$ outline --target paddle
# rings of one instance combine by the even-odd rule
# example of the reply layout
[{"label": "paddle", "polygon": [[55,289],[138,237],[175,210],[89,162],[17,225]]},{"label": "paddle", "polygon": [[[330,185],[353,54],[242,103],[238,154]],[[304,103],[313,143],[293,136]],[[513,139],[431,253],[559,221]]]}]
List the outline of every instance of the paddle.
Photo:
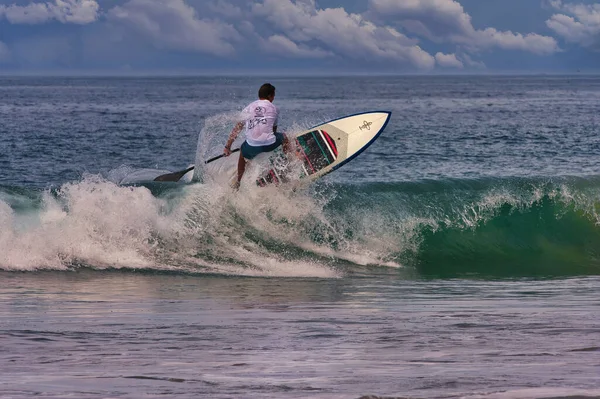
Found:
[{"label": "paddle", "polygon": [[[195,168],[192,166],[186,169],[176,172],[161,175],[155,178],[154,181],[159,182],[178,182],[183,176]],[[207,164],[217,160],[225,156],[226,155],[222,154],[205,161],[205,164]],[[240,147],[231,151],[233,153],[240,151]]]},{"label": "paddle", "polygon": [[[220,154],[222,155],[216,156],[206,161],[205,160],[205,164],[207,164],[219,159],[225,156],[224,154]],[[240,151],[240,148],[236,148],[238,149],[231,150],[231,153],[234,153]]]},{"label": "paddle", "polygon": [[153,181],[158,182],[178,182],[185,174],[194,169],[194,165],[184,170],[172,173],[161,175],[155,178]]}]

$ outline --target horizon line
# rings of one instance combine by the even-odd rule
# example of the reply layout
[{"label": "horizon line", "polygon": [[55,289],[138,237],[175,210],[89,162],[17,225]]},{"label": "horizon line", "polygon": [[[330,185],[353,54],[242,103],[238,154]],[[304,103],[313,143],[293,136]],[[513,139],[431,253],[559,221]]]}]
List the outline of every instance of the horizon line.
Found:
[{"label": "horizon line", "polygon": [[133,71],[90,70],[40,70],[36,71],[0,71],[0,77],[268,77],[399,77],[448,77],[521,76],[600,76],[600,70],[580,71],[484,71],[478,72],[474,71],[438,72],[373,72],[353,71],[341,72],[319,71],[227,71],[161,70]]}]

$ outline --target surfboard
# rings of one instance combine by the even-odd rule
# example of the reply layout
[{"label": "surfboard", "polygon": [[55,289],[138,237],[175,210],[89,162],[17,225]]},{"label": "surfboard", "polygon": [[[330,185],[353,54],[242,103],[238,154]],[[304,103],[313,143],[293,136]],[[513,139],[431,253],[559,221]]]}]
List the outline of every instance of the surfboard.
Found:
[{"label": "surfboard", "polygon": [[269,166],[259,176],[256,181],[257,185],[262,187],[273,184],[285,183],[292,180],[301,179],[305,181],[312,181],[334,171],[355,158],[372,144],[380,135],[387,125],[391,117],[391,112],[385,111],[376,111],[356,114],[332,120],[299,133],[293,137],[288,137],[292,142],[291,148],[294,153],[294,158],[298,160],[300,167],[292,168],[290,161],[290,154],[284,154],[281,147],[269,154]]},{"label": "surfboard", "polygon": [[[373,111],[350,115],[329,121],[288,137],[291,142],[293,154],[284,154],[281,147],[272,152],[260,154],[250,163],[261,168],[255,177],[257,185],[263,187],[269,185],[295,181],[309,182],[319,178],[339,168],[352,160],[369,147],[380,135],[387,125],[391,117],[391,112],[385,111]],[[204,172],[217,181],[224,181],[230,183],[236,180],[238,155],[226,157],[221,154],[205,161]],[[181,171],[164,174],[155,178],[154,182],[168,182],[191,181],[195,170],[193,165]],[[247,168],[245,176],[251,175]],[[238,152],[239,148],[232,151]]]}]

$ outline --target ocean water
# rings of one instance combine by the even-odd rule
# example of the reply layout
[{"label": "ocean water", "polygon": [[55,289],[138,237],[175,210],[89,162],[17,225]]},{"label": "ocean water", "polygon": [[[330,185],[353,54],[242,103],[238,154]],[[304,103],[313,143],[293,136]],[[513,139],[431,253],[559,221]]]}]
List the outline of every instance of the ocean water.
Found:
[{"label": "ocean water", "polygon": [[[0,380],[0,398],[139,398],[143,397],[212,398],[355,398],[366,397],[439,398],[540,398],[600,397],[600,76],[217,77],[0,77]],[[359,157],[321,180],[295,191],[288,187],[257,188],[247,179],[236,193],[204,167],[205,160],[219,154],[239,110],[255,98],[258,87],[267,80],[277,87],[276,105],[281,109],[280,130],[293,133],[341,116],[371,110],[391,110],[392,119],[379,139]],[[195,164],[194,180],[181,183],[151,183],[152,176],[186,168]]]}]

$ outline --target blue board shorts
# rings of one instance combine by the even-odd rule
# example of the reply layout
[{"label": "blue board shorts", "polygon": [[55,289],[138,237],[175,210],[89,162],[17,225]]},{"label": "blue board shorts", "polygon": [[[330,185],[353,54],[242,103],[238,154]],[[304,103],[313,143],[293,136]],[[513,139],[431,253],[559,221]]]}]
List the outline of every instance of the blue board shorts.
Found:
[{"label": "blue board shorts", "polygon": [[265,146],[250,146],[245,140],[241,147],[241,153],[244,158],[250,160],[254,158],[260,154],[266,152],[270,152],[274,150],[283,144],[285,136],[281,133],[275,133],[276,140],[273,144]]}]

